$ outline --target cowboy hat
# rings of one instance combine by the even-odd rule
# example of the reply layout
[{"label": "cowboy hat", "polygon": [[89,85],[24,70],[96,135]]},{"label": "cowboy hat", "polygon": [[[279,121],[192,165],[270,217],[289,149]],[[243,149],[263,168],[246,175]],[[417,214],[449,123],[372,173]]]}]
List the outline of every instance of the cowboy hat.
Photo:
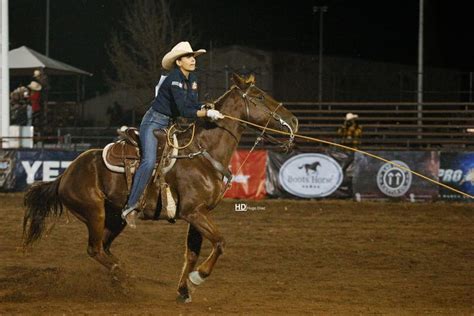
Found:
[{"label": "cowboy hat", "polygon": [[33,78],[34,77],[40,77],[41,75],[41,71],[39,70],[34,70]]},{"label": "cowboy hat", "polygon": [[170,70],[173,66],[174,62],[180,57],[185,56],[183,55],[193,54],[195,58],[196,57],[205,53],[206,53],[206,49],[200,49],[194,52],[189,42],[185,41],[183,41],[174,46],[163,58],[162,61],[162,67],[166,70]]},{"label": "cowboy hat", "polygon": [[351,113],[347,113],[345,118],[346,120],[350,120],[358,118],[358,115],[356,114]]},{"label": "cowboy hat", "polygon": [[39,83],[35,81],[31,81],[31,82],[28,86],[29,89],[33,91],[41,91],[42,87]]}]

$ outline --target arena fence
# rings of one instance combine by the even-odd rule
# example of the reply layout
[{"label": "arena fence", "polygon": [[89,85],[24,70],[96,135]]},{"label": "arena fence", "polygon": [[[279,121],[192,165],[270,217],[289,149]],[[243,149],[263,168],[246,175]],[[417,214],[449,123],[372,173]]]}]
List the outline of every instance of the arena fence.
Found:
[{"label": "arena fence", "polygon": [[[352,103],[346,102],[320,103],[296,102],[294,103],[285,103],[285,107],[294,113],[299,119],[299,134],[339,143],[343,140],[337,132],[338,128],[342,126],[346,113],[359,114],[358,122],[363,127],[360,150],[423,150],[466,151],[474,149],[474,135],[468,131],[474,128],[474,103],[444,103],[434,102],[419,104],[412,102],[397,103],[379,102]],[[327,146],[303,141],[298,141],[298,149],[302,151],[314,151],[317,146]],[[251,132],[246,132],[241,142],[241,147],[246,148],[252,146],[254,138]],[[264,148],[273,148],[271,144],[264,144]]]},{"label": "arena fence", "polygon": [[[474,129],[474,102],[430,102],[419,104],[415,102],[366,102],[362,103],[346,102],[316,103],[312,102],[285,102],[285,106],[299,118],[299,134],[338,143],[342,141],[336,130],[342,125],[346,113],[351,112],[359,115],[358,123],[363,127],[360,149],[365,150],[388,150],[405,151],[416,150],[429,151],[433,150],[454,151],[468,151],[474,149],[474,134],[469,131]],[[81,150],[87,148],[101,148],[117,138],[117,127],[85,127],[75,126],[56,128],[53,134],[47,135],[34,135],[34,148],[54,148],[70,150]],[[257,131],[247,130],[241,139],[240,148],[244,149],[252,147],[257,135]],[[298,140],[297,149],[303,152],[312,152],[328,145],[307,142],[303,140]],[[275,149],[273,144],[263,141],[258,145],[257,149]],[[6,138],[1,139],[5,143]]]},{"label": "arena fence", "polygon": [[[224,197],[238,199],[285,198],[300,199],[311,199],[336,198],[360,200],[373,199],[407,200],[411,201],[440,200],[473,201],[468,197],[474,195],[474,152],[412,151],[377,151],[373,153],[397,164],[396,165],[375,159],[360,153],[355,153],[329,148],[325,151],[284,153],[267,150],[257,150],[252,152],[242,149],[235,152],[230,163],[230,169],[233,173],[232,187]],[[40,181],[52,181],[60,175],[82,151],[77,151],[50,149],[0,149],[0,191],[22,191],[35,182]],[[467,195],[462,194],[412,175],[411,171],[415,171]]]}]

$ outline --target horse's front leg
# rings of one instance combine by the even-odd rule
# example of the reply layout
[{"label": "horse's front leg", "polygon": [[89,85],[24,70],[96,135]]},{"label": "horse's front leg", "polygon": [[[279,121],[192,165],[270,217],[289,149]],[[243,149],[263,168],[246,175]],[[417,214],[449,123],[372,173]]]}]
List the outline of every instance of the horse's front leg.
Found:
[{"label": "horse's front leg", "polygon": [[[212,243],[213,249],[211,253],[205,261],[199,265],[197,269],[188,274],[188,280],[195,286],[202,284],[206,278],[210,275],[220,255],[223,253],[225,245],[225,240],[209,217],[201,212],[199,207],[189,214],[183,214],[181,217],[192,225],[196,230],[201,235]],[[205,211],[204,205],[201,210]]]},{"label": "horse's front leg", "polygon": [[178,296],[177,301],[187,303],[191,302],[191,296],[187,284],[187,279],[189,274],[194,268],[198,260],[201,248],[203,238],[201,234],[189,223],[186,245],[185,256],[185,260],[181,276],[178,287]]}]

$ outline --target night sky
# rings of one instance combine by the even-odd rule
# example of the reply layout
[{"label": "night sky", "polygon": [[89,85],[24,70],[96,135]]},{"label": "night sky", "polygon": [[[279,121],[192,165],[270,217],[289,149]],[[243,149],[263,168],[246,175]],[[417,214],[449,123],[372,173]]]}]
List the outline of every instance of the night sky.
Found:
[{"label": "night sky", "polygon": [[[328,5],[328,11],[324,16],[324,54],[403,63],[415,65],[417,61],[418,17],[418,0],[379,1],[327,0],[282,1],[280,5],[275,1],[173,0],[172,11],[174,15],[191,14],[194,29],[200,33],[200,43],[192,43],[193,47],[208,48],[211,41],[214,47],[236,44],[262,49],[318,54],[319,15],[313,14],[313,6]],[[95,77],[88,79],[88,94],[94,91],[103,91],[107,89],[103,79],[104,72],[111,71],[105,48],[112,33],[120,26],[125,0],[50,0],[50,57],[57,59],[93,73]],[[464,71],[474,71],[474,48],[471,22],[472,14],[467,1],[425,0],[425,65],[454,68]],[[25,45],[44,54],[45,48],[45,14],[46,0],[10,0],[10,49]]]}]

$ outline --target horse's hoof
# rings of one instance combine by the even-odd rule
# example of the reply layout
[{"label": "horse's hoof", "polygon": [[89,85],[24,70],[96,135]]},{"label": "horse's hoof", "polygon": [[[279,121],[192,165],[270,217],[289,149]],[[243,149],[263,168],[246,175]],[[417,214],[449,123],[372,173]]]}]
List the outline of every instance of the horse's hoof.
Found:
[{"label": "horse's hoof", "polygon": [[180,295],[182,294],[178,295],[176,299],[177,303],[184,304],[191,303],[192,301],[192,299],[190,295]]},{"label": "horse's hoof", "polygon": [[119,282],[124,281],[127,277],[127,273],[116,264],[114,264],[110,271],[112,278],[113,281]]}]

